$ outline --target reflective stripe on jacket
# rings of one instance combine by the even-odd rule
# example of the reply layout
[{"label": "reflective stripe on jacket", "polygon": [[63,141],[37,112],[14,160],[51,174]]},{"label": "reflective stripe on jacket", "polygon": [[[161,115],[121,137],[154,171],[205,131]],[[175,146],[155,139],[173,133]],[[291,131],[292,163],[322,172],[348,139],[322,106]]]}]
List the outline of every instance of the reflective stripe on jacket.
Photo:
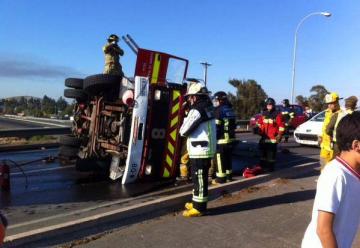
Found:
[{"label": "reflective stripe on jacket", "polygon": [[228,144],[235,141],[236,116],[231,105],[229,104],[224,104],[215,108],[216,128],[216,133],[217,143],[220,144]]},{"label": "reflective stripe on jacket", "polygon": [[277,143],[276,137],[279,135],[283,135],[283,134],[285,130],[285,124],[282,117],[282,114],[274,110],[275,111],[264,111],[259,119],[258,118],[257,124],[259,127],[259,133],[262,137],[266,143]]},{"label": "reflective stripe on jacket", "polygon": [[290,107],[284,107],[282,112],[281,113],[286,126],[290,125],[292,120],[294,119],[295,115],[295,114],[294,110]]},{"label": "reflective stripe on jacket", "polygon": [[180,135],[187,137],[187,147],[190,158],[210,158],[214,157],[216,150],[216,130],[213,107],[210,100],[209,102],[197,102],[192,108],[189,112],[182,125],[180,129]]}]

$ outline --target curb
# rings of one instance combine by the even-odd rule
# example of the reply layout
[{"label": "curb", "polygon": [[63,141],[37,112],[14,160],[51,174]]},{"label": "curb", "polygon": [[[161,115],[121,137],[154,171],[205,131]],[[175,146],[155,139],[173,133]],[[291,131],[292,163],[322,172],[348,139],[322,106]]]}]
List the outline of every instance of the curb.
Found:
[{"label": "curb", "polygon": [[[186,192],[177,193],[170,195],[156,198],[152,197],[149,201],[144,200],[134,205],[117,208],[111,210],[106,207],[104,212],[82,217],[74,218],[73,220],[44,227],[11,235],[6,237],[4,247],[18,247],[26,244],[27,247],[38,247],[45,244],[49,246],[49,242],[53,245],[70,241],[123,226],[139,222],[176,211],[183,209],[184,202],[191,200],[192,192],[187,190]],[[303,174],[312,171],[318,166],[318,162],[310,162],[289,168],[283,169],[270,174],[264,174],[256,177],[245,179],[240,179],[221,185],[209,187],[209,192],[210,200],[214,200],[224,194],[224,192],[229,193],[236,192],[248,187],[263,183],[273,179],[284,177],[291,177]]]},{"label": "curb", "polygon": [[60,146],[60,144],[58,143],[41,143],[37,144],[32,144],[18,145],[0,146],[0,153],[3,152],[15,151],[30,150],[40,150],[44,148],[55,148]]}]

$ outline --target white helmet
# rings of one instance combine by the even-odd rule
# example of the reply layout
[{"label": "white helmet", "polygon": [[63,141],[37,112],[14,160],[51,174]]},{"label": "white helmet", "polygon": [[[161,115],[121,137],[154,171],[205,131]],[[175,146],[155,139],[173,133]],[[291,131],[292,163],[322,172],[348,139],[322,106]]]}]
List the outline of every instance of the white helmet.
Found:
[{"label": "white helmet", "polygon": [[198,82],[195,82],[190,84],[187,90],[186,96],[193,95],[209,95],[210,92],[208,90],[202,83]]}]

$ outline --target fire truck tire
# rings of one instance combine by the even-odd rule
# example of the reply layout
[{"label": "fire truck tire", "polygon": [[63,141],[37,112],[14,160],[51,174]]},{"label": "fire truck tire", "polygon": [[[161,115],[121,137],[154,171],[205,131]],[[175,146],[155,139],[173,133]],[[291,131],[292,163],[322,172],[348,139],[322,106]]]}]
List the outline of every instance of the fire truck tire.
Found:
[{"label": "fire truck tire", "polygon": [[64,146],[60,146],[59,152],[59,156],[63,157],[67,157],[71,158],[76,157],[79,150],[78,148],[70,146],[68,146],[62,145]]},{"label": "fire truck tire", "polygon": [[83,89],[88,93],[92,95],[105,91],[112,89],[115,85],[120,85],[122,78],[123,77],[119,75],[103,74],[98,74],[90,76],[89,76],[84,79]]},{"label": "fire truck tire", "polygon": [[81,143],[81,140],[78,138],[74,136],[70,135],[62,135],[64,136],[60,136],[59,143],[64,146],[77,147],[79,147]]},{"label": "fire truck tire", "polygon": [[78,101],[82,100],[86,100],[87,99],[87,95],[83,90],[77,89],[65,89],[64,92],[64,96],[67,98],[72,98],[78,100]]},{"label": "fire truck tire", "polygon": [[65,86],[69,87],[70,88],[79,89],[83,89],[83,81],[84,81],[83,79],[75,78],[67,78],[65,81]]}]

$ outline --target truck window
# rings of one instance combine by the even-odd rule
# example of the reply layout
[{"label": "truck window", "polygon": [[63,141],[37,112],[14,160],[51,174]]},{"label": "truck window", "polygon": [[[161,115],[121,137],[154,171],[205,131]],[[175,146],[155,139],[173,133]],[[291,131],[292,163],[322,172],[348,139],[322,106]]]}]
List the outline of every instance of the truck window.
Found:
[{"label": "truck window", "polygon": [[167,82],[174,83],[182,84],[183,83],[183,79],[186,71],[186,61],[174,58],[170,58],[169,60],[167,73],[166,74],[166,78]]}]

